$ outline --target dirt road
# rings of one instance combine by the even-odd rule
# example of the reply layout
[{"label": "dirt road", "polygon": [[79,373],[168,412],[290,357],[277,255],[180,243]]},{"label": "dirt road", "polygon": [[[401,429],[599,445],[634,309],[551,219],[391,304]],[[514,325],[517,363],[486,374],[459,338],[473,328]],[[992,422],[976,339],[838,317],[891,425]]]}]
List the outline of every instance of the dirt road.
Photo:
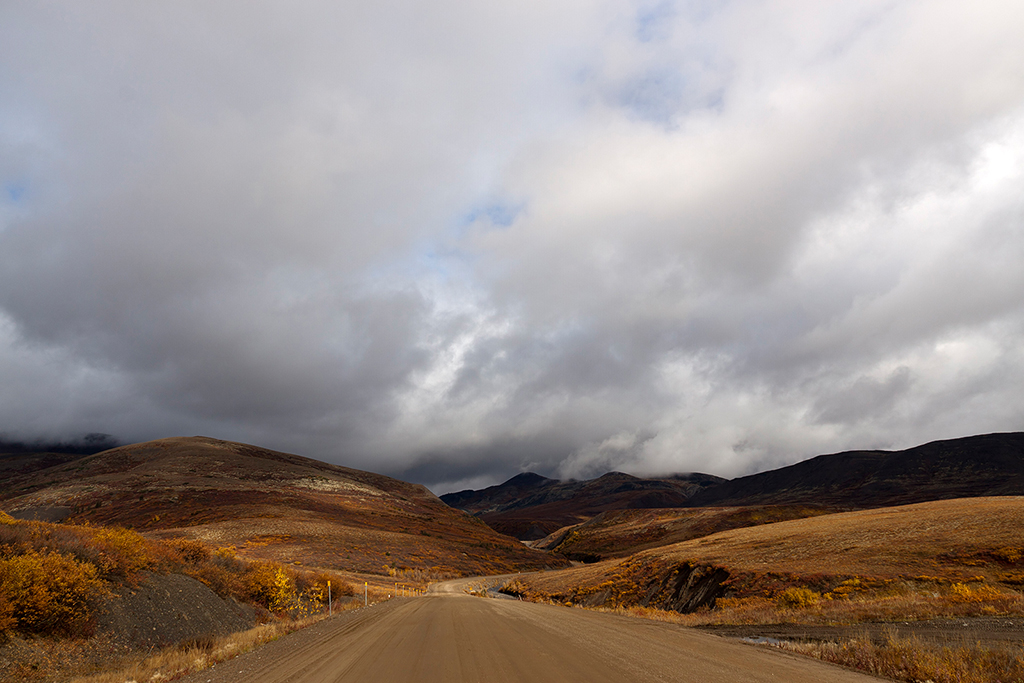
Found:
[{"label": "dirt road", "polygon": [[779,683],[865,683],[880,680],[808,659],[754,647],[681,627],[608,614],[508,600],[485,599],[462,594],[452,582],[423,597],[396,600],[333,618],[183,680],[189,683],[434,683],[484,682],[489,683],[619,683],[655,681],[725,683],[773,681]]}]

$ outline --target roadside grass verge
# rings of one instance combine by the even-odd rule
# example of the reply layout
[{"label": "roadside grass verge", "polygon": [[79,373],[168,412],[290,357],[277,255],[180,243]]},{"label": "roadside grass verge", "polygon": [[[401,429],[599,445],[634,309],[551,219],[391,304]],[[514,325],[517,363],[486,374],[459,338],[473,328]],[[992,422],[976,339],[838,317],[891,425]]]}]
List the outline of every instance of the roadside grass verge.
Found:
[{"label": "roadside grass verge", "polygon": [[809,643],[788,641],[770,646],[853,668],[894,680],[911,682],[928,681],[935,683],[1018,683],[1024,680],[1024,651],[1017,645],[999,647],[966,644],[954,647],[936,645],[913,637],[901,638],[888,634],[880,643],[867,638],[858,638],[837,642]]},{"label": "roadside grass verge", "polygon": [[[151,681],[155,683],[175,679],[228,660],[290,633],[309,626],[327,618],[327,614],[317,614],[297,619],[281,620],[261,625],[249,630],[218,638],[208,638],[192,641],[132,660],[128,659],[121,662],[115,670],[72,678],[73,683],[125,683],[129,681]],[[349,603],[337,609],[344,610],[357,608],[356,603]]]}]

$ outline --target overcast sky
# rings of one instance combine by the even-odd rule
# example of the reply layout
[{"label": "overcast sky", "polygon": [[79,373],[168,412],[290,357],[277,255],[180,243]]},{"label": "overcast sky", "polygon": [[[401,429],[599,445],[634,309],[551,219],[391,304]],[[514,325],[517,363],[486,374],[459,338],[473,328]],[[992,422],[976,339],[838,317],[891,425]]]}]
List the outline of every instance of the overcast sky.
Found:
[{"label": "overcast sky", "polygon": [[248,442],[427,483],[436,492],[495,483],[524,470],[580,479],[615,469],[642,475],[696,470],[732,477],[850,448],[902,448],[937,439],[1024,428],[1024,8],[1018,0],[904,2],[874,0],[398,2],[102,2],[0,2],[0,431],[9,438],[66,438],[103,431],[125,441],[198,434]]}]

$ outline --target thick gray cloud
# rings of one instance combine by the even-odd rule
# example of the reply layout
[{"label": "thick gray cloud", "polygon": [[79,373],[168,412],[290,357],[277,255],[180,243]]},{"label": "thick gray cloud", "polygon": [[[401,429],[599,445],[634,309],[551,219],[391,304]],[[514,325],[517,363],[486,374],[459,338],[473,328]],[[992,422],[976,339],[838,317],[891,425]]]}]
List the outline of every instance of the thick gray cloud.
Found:
[{"label": "thick gray cloud", "polygon": [[851,447],[904,447],[933,439],[1024,427],[1024,146],[1024,9],[1012,2],[554,2],[489,5],[470,3],[8,2],[0,9],[0,430],[13,438],[70,437],[99,430],[129,440],[193,433],[243,440],[423,481],[438,490],[492,483],[523,469],[579,478],[613,468],[640,474],[697,470],[732,476]]}]

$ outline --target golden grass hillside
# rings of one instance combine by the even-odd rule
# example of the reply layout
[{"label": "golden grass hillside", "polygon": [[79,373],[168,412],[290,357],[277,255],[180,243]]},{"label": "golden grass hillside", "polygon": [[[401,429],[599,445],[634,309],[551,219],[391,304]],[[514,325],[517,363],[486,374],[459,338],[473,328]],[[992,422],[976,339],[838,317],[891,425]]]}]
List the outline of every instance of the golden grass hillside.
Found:
[{"label": "golden grass hillside", "polygon": [[564,555],[572,560],[589,561],[627,556],[639,551],[686,541],[726,530],[832,513],[835,510],[805,505],[760,505],[756,506],[702,508],[670,508],[615,510],[603,513],[586,522],[561,529],[548,537],[532,544],[536,548],[548,550]]},{"label": "golden grass hillside", "polygon": [[71,522],[126,526],[153,538],[184,537],[219,547],[234,547],[240,557],[387,575],[396,571],[427,571],[438,577],[535,569],[568,564],[499,534],[472,516],[448,507],[424,487],[371,473],[238,443],[197,437],[166,439],[120,447],[10,478],[0,486],[0,507],[19,517],[38,514]]},{"label": "golden grass hillside", "polygon": [[721,532],[705,537],[636,553],[625,560],[612,560],[562,571],[530,575],[516,589],[531,596],[564,602],[606,606],[639,605],[687,612],[715,606],[719,609],[747,599],[749,605],[803,608],[828,602],[843,603],[864,596],[918,595],[944,603],[987,604],[995,611],[1020,608],[1019,586],[1024,585],[1024,497],[992,497],[938,501],[904,506],[818,516]]}]

